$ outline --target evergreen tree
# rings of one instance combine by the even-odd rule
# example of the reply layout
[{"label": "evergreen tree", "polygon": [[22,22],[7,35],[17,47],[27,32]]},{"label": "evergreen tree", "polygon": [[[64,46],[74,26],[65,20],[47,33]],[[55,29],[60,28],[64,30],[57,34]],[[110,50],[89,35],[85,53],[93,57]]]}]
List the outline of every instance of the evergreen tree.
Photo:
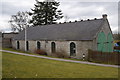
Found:
[{"label": "evergreen tree", "polygon": [[34,9],[30,9],[33,11],[28,14],[32,16],[32,20],[29,22],[33,24],[33,26],[41,25],[54,24],[55,24],[57,20],[61,19],[63,17],[62,14],[61,10],[57,10],[57,9],[60,4],[60,3],[55,1],[51,2],[46,1],[48,0],[41,2],[40,2],[37,0],[36,0],[36,4],[33,5],[35,6]]}]

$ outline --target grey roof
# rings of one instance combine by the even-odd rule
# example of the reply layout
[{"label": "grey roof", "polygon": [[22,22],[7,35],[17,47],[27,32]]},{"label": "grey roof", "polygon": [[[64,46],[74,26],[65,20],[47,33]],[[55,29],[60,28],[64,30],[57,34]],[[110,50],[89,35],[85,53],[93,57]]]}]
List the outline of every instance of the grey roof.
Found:
[{"label": "grey roof", "polygon": [[[67,23],[57,24],[47,25],[41,26],[31,27],[27,28],[27,40],[93,40],[94,37],[99,30],[102,26],[102,24],[104,21],[103,17],[102,19],[90,20],[82,21]],[[24,40],[25,38],[25,31],[22,31],[22,32],[18,34],[18,35],[13,38],[15,40]]]}]

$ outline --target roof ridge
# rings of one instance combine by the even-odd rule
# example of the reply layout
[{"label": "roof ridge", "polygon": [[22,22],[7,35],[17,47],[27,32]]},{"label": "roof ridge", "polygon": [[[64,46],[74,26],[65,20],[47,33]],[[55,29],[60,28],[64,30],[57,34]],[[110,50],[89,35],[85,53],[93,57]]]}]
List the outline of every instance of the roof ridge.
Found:
[{"label": "roof ridge", "polygon": [[41,26],[41,27],[45,26],[43,27],[47,26],[52,25],[50,26],[54,25],[67,24],[72,23],[85,22],[90,21],[103,20],[103,18],[98,18],[100,19],[95,18],[93,19],[88,19],[90,20],[86,19],[88,20],[77,21],[71,22],[73,21],[69,22],[61,23],[53,24],[41,25],[35,26],[36,27],[40,27]]}]

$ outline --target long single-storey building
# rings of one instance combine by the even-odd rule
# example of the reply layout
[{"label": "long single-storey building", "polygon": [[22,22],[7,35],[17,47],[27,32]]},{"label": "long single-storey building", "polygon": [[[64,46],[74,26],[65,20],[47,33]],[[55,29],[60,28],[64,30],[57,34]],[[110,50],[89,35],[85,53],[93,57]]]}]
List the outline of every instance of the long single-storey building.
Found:
[{"label": "long single-storey building", "polygon": [[14,37],[12,42],[13,48],[25,51],[33,52],[37,49],[41,49],[46,51],[48,55],[51,55],[53,53],[62,51],[66,52],[63,54],[67,54],[69,56],[76,57],[74,58],[82,59],[84,54],[87,59],[88,55],[88,49],[100,51],[107,52],[112,52],[113,50],[113,37],[111,29],[108,21],[107,16],[105,13],[103,16],[102,14],[102,18],[98,19],[97,18],[93,19],[84,20],[72,22],[62,23],[58,24],[44,25],[40,26],[32,27],[27,28],[25,31],[23,31]]},{"label": "long single-storey building", "polygon": [[2,33],[0,38],[2,39],[2,47],[5,48],[12,48],[12,38],[19,33],[10,32],[12,33]]}]

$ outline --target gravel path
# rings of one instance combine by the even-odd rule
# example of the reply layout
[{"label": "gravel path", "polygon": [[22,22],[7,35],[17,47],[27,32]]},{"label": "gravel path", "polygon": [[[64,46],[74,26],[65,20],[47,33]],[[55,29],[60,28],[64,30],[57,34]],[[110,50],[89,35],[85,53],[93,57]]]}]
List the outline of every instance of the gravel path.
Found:
[{"label": "gravel path", "polygon": [[[16,52],[5,50],[0,50],[0,51],[5,52],[16,54],[22,55],[35,57],[48,59],[53,60],[61,61],[70,62],[78,63],[87,64],[99,66],[109,67],[113,67],[118,68],[118,66],[117,65],[113,65],[103,64],[93,63],[84,61],[80,61],[70,60],[65,59],[53,58],[42,56],[34,55],[22,53]],[[119,67],[120,67],[120,66],[119,65]]]}]

